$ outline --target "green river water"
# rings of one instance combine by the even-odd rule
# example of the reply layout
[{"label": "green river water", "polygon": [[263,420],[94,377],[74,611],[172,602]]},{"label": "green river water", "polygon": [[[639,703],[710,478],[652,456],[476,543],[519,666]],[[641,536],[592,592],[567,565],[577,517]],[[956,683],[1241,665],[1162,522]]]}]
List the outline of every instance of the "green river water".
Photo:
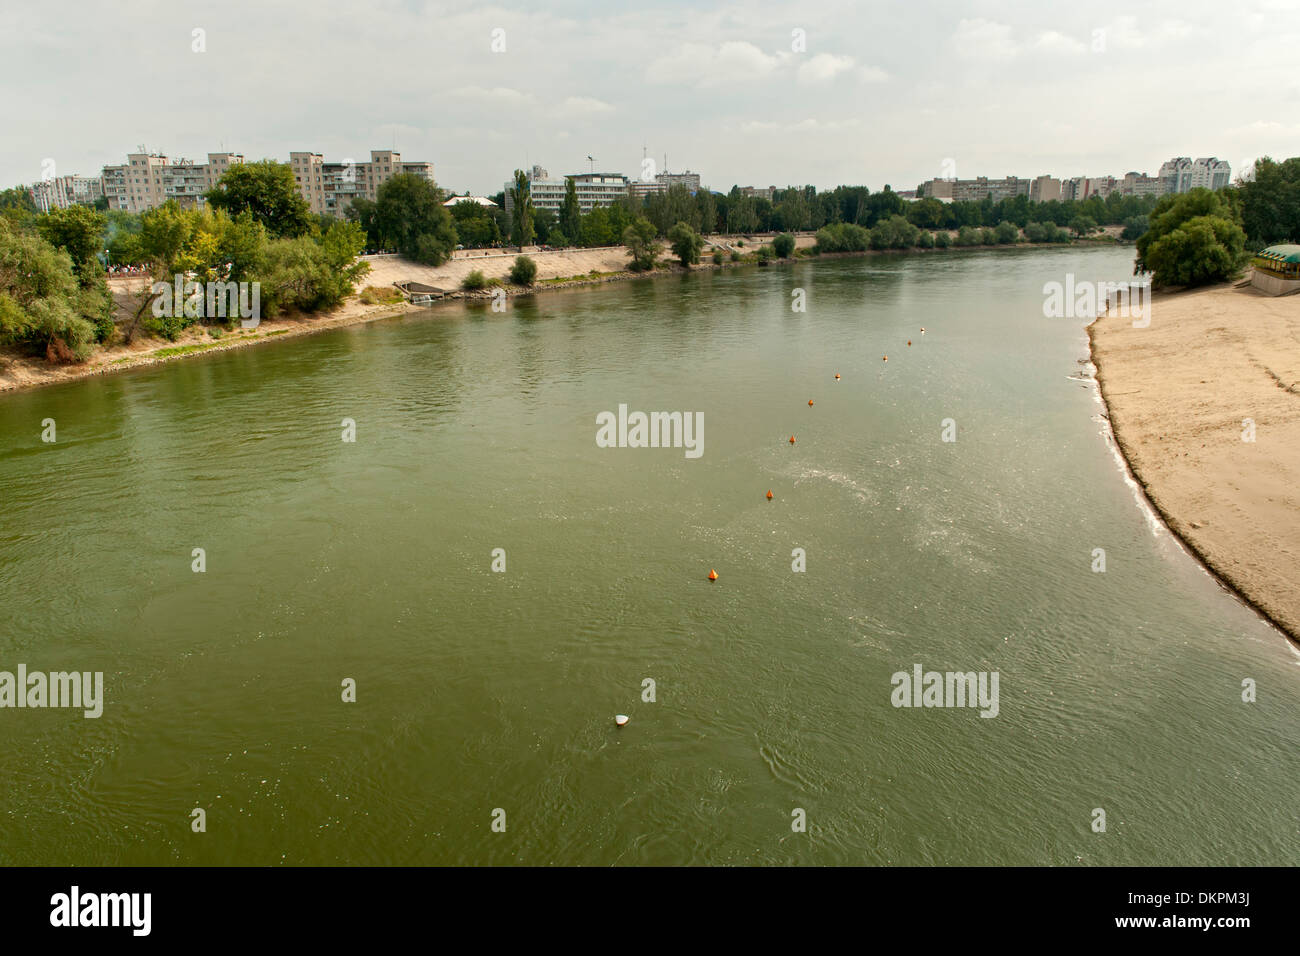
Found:
[{"label": "green river water", "polygon": [[[0,671],[104,671],[105,709],[97,720],[71,710],[0,708],[0,862],[8,864],[1290,864],[1300,859],[1300,657],[1286,639],[1223,590],[1147,514],[1110,447],[1086,360],[1084,320],[1043,318],[1044,281],[1129,278],[1132,249],[1064,249],[854,258],[621,283],[512,300],[505,314],[464,302],[329,333],[0,397]],[[596,415],[619,408],[703,413],[703,450],[597,447]],[[893,707],[891,674],[924,670],[998,672],[999,710]],[[1245,678],[1258,682],[1258,702],[1241,701]],[[43,419],[57,421],[57,442],[41,441]],[[807,312],[790,310],[794,288],[806,290]],[[1106,573],[1092,572],[1093,548],[1105,548]],[[356,421],[356,442],[341,441],[343,418]],[[191,830],[193,809],[206,810],[206,833]],[[206,571],[192,571],[192,549],[205,549]],[[1092,831],[1094,808],[1106,810],[1106,832]],[[805,549],[806,572],[792,571],[793,549]],[[356,681],[356,702],[342,701],[344,678]],[[955,422],[957,441],[941,441],[944,418]]]}]

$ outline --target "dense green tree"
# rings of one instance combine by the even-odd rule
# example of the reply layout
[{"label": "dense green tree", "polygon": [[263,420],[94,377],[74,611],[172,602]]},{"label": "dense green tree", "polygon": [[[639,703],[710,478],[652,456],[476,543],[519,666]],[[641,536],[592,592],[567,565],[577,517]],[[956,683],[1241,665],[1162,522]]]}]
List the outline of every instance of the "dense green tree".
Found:
[{"label": "dense green tree", "polygon": [[257,162],[232,165],[217,184],[207,195],[208,204],[214,209],[224,210],[232,218],[247,210],[275,237],[297,237],[310,232],[311,218],[308,203],[300,196],[291,166],[271,160],[262,160]]},{"label": "dense green tree", "polygon": [[657,240],[657,232],[652,222],[644,218],[639,218],[625,228],[622,238],[631,258],[630,269],[634,271],[646,271],[654,268],[660,249]]},{"label": "dense green tree", "polygon": [[414,174],[399,174],[390,178],[378,189],[373,219],[373,228],[384,246],[395,250],[405,257],[424,264],[438,265],[447,260],[457,244],[458,238],[449,212],[443,204],[443,194],[434,183]]},{"label": "dense green tree", "polygon": [[84,205],[74,205],[66,208],[55,208],[38,218],[37,226],[41,236],[54,247],[64,249],[72,259],[74,270],[80,275],[90,272],[103,272],[96,258],[97,254],[103,250],[102,237],[107,225],[107,216]]},{"label": "dense green tree", "polygon": [[775,254],[781,258],[788,258],[793,254],[795,247],[795,240],[793,236],[787,233],[776,236],[773,240],[772,245]]},{"label": "dense green tree", "polygon": [[1261,247],[1285,241],[1300,241],[1300,157],[1293,157],[1280,163],[1266,156],[1255,162],[1253,181],[1242,183],[1238,190],[1241,201],[1241,223],[1248,238],[1257,246]]},{"label": "dense green tree", "polygon": [[1229,279],[1239,271],[1244,261],[1245,233],[1235,220],[1236,210],[1219,194],[1199,187],[1183,194],[1163,196],[1152,212],[1148,230],[1138,239],[1135,272],[1151,272],[1153,286],[1196,285]]},{"label": "dense green tree", "polygon": [[559,218],[559,226],[565,235],[571,237],[577,237],[581,235],[581,213],[580,206],[576,191],[576,183],[574,177],[566,177],[566,191]]},{"label": "dense green tree", "polygon": [[516,169],[514,176],[514,185],[511,189],[511,244],[521,247],[532,244],[535,234],[533,223],[534,208],[532,203],[530,186],[526,173],[522,170]]},{"label": "dense green tree", "polygon": [[673,252],[678,258],[682,265],[687,267],[699,263],[703,240],[691,225],[683,221],[678,221],[668,232],[668,238]]}]

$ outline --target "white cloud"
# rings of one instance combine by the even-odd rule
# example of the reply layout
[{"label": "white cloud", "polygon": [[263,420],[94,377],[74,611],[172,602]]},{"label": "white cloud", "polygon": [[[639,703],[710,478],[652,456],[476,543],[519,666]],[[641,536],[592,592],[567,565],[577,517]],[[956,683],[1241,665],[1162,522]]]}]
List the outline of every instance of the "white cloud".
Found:
[{"label": "white cloud", "polygon": [[1035,40],[1033,45],[1036,50],[1050,54],[1071,55],[1083,53],[1088,49],[1088,45],[1076,38],[1071,37],[1054,30],[1050,30],[1039,35]]},{"label": "white cloud", "polygon": [[597,115],[615,112],[615,107],[608,103],[593,97],[577,96],[570,96],[565,99],[555,111],[557,116],[576,117]]},{"label": "white cloud", "polygon": [[1005,60],[1014,57],[1018,51],[1012,36],[1012,28],[1008,25],[982,19],[962,19],[951,41],[958,53],[968,58]]},{"label": "white cloud", "polygon": [[767,54],[753,44],[746,41],[726,41],[716,48],[699,43],[687,43],[653,61],[648,68],[648,79],[653,83],[691,85],[708,88],[749,82],[773,73],[789,58],[789,54]]}]

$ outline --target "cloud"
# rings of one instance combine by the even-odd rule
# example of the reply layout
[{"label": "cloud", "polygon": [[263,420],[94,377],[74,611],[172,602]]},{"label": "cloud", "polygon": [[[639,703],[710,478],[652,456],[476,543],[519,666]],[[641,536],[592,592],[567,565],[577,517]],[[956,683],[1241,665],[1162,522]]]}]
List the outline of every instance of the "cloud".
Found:
[{"label": "cloud", "polygon": [[1053,30],[1049,30],[1039,35],[1032,44],[1037,51],[1053,54],[1070,55],[1083,53],[1087,50],[1088,45],[1077,39]]},{"label": "cloud", "polygon": [[963,19],[959,23],[951,42],[959,54],[968,58],[1006,60],[1015,56],[1019,50],[1012,37],[1012,28],[1008,25],[982,19]]},{"label": "cloud", "polygon": [[575,117],[588,116],[611,113],[615,111],[615,107],[610,104],[596,98],[581,96],[568,96],[559,106],[555,112],[557,116],[568,117]]},{"label": "cloud", "polygon": [[707,88],[751,81],[772,74],[789,58],[789,54],[767,54],[753,44],[746,41],[727,41],[716,47],[695,43],[683,44],[673,51],[654,60],[649,66],[647,75],[650,82],[665,84],[684,84]]},{"label": "cloud", "polygon": [[532,95],[511,88],[503,87],[486,88],[479,86],[466,86],[453,89],[450,93],[450,97],[485,103],[491,103],[497,106],[516,105],[520,106],[529,105],[535,100]]}]

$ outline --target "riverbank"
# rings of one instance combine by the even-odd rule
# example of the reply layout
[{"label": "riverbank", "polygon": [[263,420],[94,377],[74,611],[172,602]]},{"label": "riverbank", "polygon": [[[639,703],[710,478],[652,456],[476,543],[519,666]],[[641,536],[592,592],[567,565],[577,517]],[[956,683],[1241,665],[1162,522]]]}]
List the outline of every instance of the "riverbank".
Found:
[{"label": "riverbank", "polygon": [[1135,477],[1170,529],[1218,578],[1297,642],[1300,638],[1300,299],[1268,297],[1240,283],[1153,296],[1149,328],[1134,328],[1130,317],[1107,313],[1087,328],[1098,382],[1116,440]]},{"label": "riverbank", "polygon": [[[238,325],[214,338],[208,326],[193,326],[171,341],[142,337],[128,346],[120,343],[97,351],[87,363],[55,365],[40,357],[26,356],[13,351],[0,351],[0,393],[58,384],[208,353],[252,346],[394,317],[462,299],[491,299],[500,290],[510,297],[584,286],[678,274],[684,269],[672,261],[651,272],[628,272],[626,248],[620,246],[586,250],[528,251],[538,264],[537,284],[528,288],[505,284],[473,292],[459,291],[459,284],[472,270],[482,271],[488,280],[504,278],[514,261],[515,253],[461,254],[440,266],[425,266],[395,257],[369,258],[372,270],[361,285],[386,291],[396,281],[413,281],[453,291],[430,304],[416,306],[408,303],[368,305],[356,294],[341,306],[329,312],[263,320],[257,329],[244,329]],[[748,255],[772,237],[707,237],[701,263],[690,268],[694,271],[756,266],[751,261],[715,263],[710,260],[713,247]],[[1023,249],[1037,244],[1021,243],[1004,245],[828,253],[817,258],[859,257],[895,254],[940,254],[963,251]],[[109,280],[126,291],[144,289],[145,278]],[[796,236],[796,251],[806,250],[816,243],[812,234]],[[118,321],[135,310],[117,302]],[[807,259],[771,260],[772,264],[789,264]]]}]

